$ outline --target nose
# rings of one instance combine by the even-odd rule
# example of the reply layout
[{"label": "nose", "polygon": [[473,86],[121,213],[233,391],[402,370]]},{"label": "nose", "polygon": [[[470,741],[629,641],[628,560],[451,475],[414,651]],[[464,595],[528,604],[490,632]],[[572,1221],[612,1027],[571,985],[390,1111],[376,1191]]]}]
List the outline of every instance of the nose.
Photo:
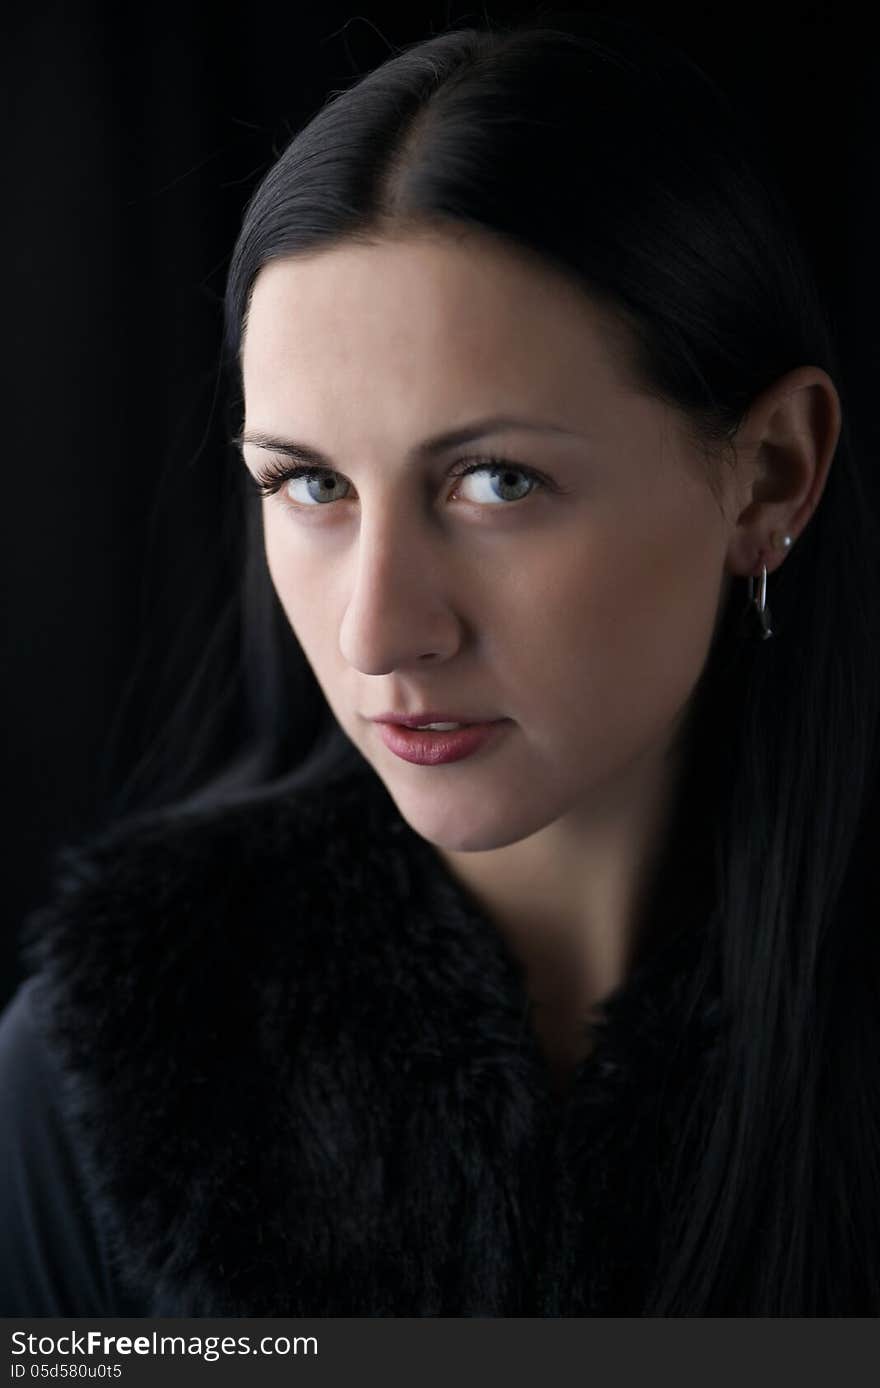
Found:
[{"label": "nose", "polygon": [[432,550],[430,540],[411,518],[398,517],[396,524],[387,515],[368,531],[362,522],[351,592],[340,628],[339,641],[341,653],[349,665],[365,674],[383,675],[414,663],[448,660],[459,648],[462,636],[461,624],[452,604],[436,552]]}]

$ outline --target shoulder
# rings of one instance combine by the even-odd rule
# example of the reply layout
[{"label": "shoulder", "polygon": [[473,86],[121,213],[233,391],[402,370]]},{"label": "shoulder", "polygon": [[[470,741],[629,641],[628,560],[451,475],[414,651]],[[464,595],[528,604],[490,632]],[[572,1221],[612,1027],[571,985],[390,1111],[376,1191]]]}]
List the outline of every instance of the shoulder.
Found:
[{"label": "shoulder", "polygon": [[[57,853],[48,896],[21,927],[20,950],[31,979],[31,1010],[44,1042],[65,1074],[84,1126],[93,1138],[127,1115],[129,1151],[156,1137],[157,1124],[174,1147],[186,1103],[205,1108],[210,1077],[226,1076],[226,1090],[252,1086],[253,1069],[263,1063],[262,1048],[293,1017],[305,1021],[323,999],[333,1002],[359,984],[354,945],[399,937],[398,917],[390,906],[406,889],[399,873],[408,855],[388,851],[404,824],[379,779],[358,775],[332,785],[258,796],[229,805],[179,814],[156,813],[105,831]],[[248,1038],[248,1066],[242,1040]]]},{"label": "shoulder", "polygon": [[101,1313],[124,1314],[133,1309],[115,1284],[89,1194],[80,1154],[65,1120],[61,1076],[33,1021],[32,1008],[33,982],[23,983],[0,1015],[0,1225],[4,1232],[4,1258],[0,1264],[0,1314],[58,1316]]},{"label": "shoulder", "polygon": [[133,819],[60,849],[54,857],[47,897],[19,926],[19,949],[26,973],[34,977],[32,1007],[46,1038],[70,1065],[87,1064],[92,1071],[121,1044],[126,1052],[169,1048],[168,1015],[177,1019],[173,1036],[198,1046],[212,1030],[238,1019],[244,1024],[258,1002],[265,1013],[282,966],[294,995],[298,976],[319,970],[323,961],[344,961],[346,944],[364,933],[358,926],[362,913],[373,913],[378,931],[390,902],[408,891],[407,854],[392,852],[394,836],[412,839],[383,784],[370,772],[353,774],[332,784],[259,794],[230,804],[187,811],[159,811]]},{"label": "shoulder", "polygon": [[19,1055],[6,1066],[22,1097],[27,1067],[22,1051],[41,1049],[59,1080],[52,1092],[89,1173],[90,1190],[111,1257],[125,1262],[127,1284],[165,1296],[182,1258],[198,1266],[198,1248],[183,1241],[182,1230],[214,1192],[228,1191],[232,1173],[254,1169],[255,1150],[270,1152],[277,1141],[278,1093],[295,1094],[301,1070],[321,1065],[326,1045],[336,1054],[339,1029],[387,995],[388,960],[404,946],[394,899],[406,891],[408,853],[394,853],[392,839],[407,835],[381,781],[354,783],[256,798],[233,807],[178,816],[155,816],[119,827],[58,854],[51,893],[25,923],[25,956],[31,965],[26,1020],[19,1002],[9,1026]]},{"label": "shoulder", "polygon": [[19,947],[27,974],[83,980],[93,995],[112,979],[122,988],[129,966],[140,976],[156,971],[166,977],[175,960],[194,960],[208,946],[213,954],[257,944],[260,929],[277,930],[277,908],[298,912],[305,923],[317,901],[329,908],[342,889],[356,897],[372,876],[388,870],[388,834],[403,827],[386,790],[375,776],[356,775],[335,784],[255,796],[233,804],[181,813],[160,811],[128,821],[60,849],[54,856],[46,900],[20,924]]},{"label": "shoulder", "polygon": [[[19,1116],[20,1125],[27,1122],[34,1131],[51,1122],[53,1104],[28,1104],[23,1101],[36,1094],[47,1097],[52,1095],[54,1078],[48,1057],[33,1024],[31,1009],[33,981],[29,979],[19,987],[0,1014],[0,1111],[4,1120],[14,1113]],[[10,1150],[8,1122],[0,1124],[0,1140],[4,1154],[8,1157]]]}]

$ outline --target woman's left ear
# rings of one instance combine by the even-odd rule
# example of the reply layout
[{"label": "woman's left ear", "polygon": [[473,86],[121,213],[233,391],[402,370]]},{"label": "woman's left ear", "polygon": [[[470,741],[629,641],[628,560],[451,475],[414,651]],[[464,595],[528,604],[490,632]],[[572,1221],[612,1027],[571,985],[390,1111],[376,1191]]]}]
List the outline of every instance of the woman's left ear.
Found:
[{"label": "woman's left ear", "polygon": [[826,370],[804,365],[784,375],[755,399],[734,439],[740,483],[737,491],[738,505],[728,564],[734,574],[753,575],[765,565],[769,573],[778,566],[807,524],[818,505],[828,477],[842,426],[842,412],[838,392]]}]

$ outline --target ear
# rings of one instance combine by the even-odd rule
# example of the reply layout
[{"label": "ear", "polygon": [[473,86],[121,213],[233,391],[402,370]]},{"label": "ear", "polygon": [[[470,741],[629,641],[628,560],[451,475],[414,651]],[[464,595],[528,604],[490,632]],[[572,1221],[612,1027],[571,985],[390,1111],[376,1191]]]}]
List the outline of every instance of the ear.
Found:
[{"label": "ear", "polygon": [[743,576],[760,574],[763,564],[770,573],[784,560],[787,549],[781,538],[789,534],[793,545],[807,525],[821,498],[839,439],[842,417],[839,395],[828,373],[818,367],[804,366],[787,373],[755,399],[734,438],[736,464],[729,515],[732,527],[727,562],[729,573]]}]

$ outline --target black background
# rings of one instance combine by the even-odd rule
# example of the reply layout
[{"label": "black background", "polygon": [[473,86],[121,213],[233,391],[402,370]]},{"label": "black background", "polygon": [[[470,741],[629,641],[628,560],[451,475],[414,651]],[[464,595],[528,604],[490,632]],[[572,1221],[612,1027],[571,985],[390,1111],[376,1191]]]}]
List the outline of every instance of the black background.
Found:
[{"label": "black background", "polygon": [[[59,842],[76,837],[100,814],[100,768],[110,728],[137,655],[139,630],[147,614],[174,643],[191,593],[220,577],[219,526],[225,421],[218,401],[222,299],[226,268],[246,199],[289,137],[327,98],[403,45],[458,23],[531,15],[535,6],[272,4],[262,0],[216,8],[182,1],[174,5],[34,4],[3,23],[4,146],[2,163],[3,525],[3,775],[6,917],[0,944],[0,1004],[18,980],[13,938],[23,914],[44,897],[50,853]],[[878,65],[870,38],[871,11],[836,5],[686,5],[608,4],[603,8],[640,18],[684,49],[736,99],[758,114],[800,225],[843,349],[847,390],[875,489],[878,430],[874,414],[878,299]]]}]

